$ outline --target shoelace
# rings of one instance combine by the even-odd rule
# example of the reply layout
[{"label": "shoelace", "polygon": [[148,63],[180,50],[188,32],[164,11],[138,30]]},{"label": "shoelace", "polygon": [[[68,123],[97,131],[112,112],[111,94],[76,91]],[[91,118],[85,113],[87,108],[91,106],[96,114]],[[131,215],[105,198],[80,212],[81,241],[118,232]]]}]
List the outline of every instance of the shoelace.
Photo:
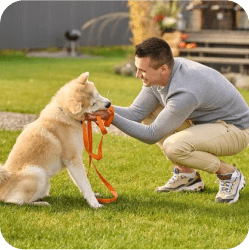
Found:
[{"label": "shoelace", "polygon": [[173,172],[170,172],[174,175],[169,179],[168,183],[170,184],[173,183],[177,181],[181,178],[184,179],[182,178],[186,178],[186,176],[178,173],[179,174],[177,174]]},{"label": "shoelace", "polygon": [[237,178],[236,176],[234,179],[227,180],[216,180],[216,184],[217,182],[218,181],[219,181],[220,185],[220,189],[219,192],[222,193],[230,193],[232,189]]}]

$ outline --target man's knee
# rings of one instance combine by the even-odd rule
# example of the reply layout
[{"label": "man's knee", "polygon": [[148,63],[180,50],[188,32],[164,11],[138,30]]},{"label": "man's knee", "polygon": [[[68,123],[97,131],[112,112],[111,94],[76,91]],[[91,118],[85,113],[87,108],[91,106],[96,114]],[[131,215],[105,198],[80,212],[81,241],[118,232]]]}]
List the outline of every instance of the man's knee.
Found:
[{"label": "man's knee", "polygon": [[164,153],[167,157],[169,159],[173,162],[175,163],[175,158],[177,157],[176,155],[177,153],[175,152],[179,150],[176,148],[176,144],[172,143],[169,139],[169,138],[165,140],[163,144],[163,151]]},{"label": "man's knee", "polygon": [[169,159],[174,163],[180,163],[183,158],[184,160],[187,156],[188,158],[190,153],[191,153],[191,149],[185,142],[174,140],[173,136],[171,136],[164,141],[163,146],[163,151],[164,153],[167,157]]}]

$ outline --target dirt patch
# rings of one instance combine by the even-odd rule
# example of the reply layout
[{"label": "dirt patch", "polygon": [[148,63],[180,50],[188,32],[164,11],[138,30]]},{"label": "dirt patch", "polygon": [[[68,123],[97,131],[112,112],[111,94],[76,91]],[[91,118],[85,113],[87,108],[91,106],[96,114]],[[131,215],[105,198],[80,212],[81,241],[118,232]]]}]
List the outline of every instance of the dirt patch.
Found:
[{"label": "dirt patch", "polygon": [[[35,115],[20,113],[4,112],[0,111],[0,129],[5,130],[13,130],[11,131],[18,130],[23,130],[24,127],[28,124],[36,120],[38,117],[39,116]],[[128,136],[118,129],[112,125],[108,128],[107,127],[108,132],[112,134],[124,136]],[[99,132],[99,128],[97,127],[95,123],[93,123],[93,131],[94,133]]]},{"label": "dirt patch", "polygon": [[40,51],[35,51],[27,54],[27,57],[50,58],[69,58],[86,59],[98,59],[103,57],[98,56],[86,55],[79,52],[78,51],[74,57],[69,53],[65,51],[52,52]]},{"label": "dirt patch", "polygon": [[21,130],[25,127],[24,126],[32,122],[36,119],[37,119],[37,116],[33,115],[20,113],[4,112],[0,112],[0,129],[11,130]]}]

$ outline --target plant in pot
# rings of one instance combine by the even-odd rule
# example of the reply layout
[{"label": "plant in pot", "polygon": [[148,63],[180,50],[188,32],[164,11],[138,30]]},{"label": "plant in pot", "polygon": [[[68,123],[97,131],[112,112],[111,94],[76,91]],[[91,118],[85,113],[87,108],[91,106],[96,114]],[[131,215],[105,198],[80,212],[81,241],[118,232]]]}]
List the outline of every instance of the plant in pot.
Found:
[{"label": "plant in pot", "polygon": [[178,16],[181,10],[178,6],[178,1],[176,0],[172,0],[174,1],[164,1],[154,2],[150,15],[150,16],[159,26],[161,30],[162,34],[162,35],[167,32],[173,32],[175,31],[177,26]]}]

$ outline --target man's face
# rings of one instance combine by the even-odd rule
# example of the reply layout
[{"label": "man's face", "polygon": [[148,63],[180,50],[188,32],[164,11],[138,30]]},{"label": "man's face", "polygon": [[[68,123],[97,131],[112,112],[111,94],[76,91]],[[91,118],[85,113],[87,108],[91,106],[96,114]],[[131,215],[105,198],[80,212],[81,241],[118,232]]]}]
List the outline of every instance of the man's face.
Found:
[{"label": "man's face", "polygon": [[144,86],[146,87],[150,87],[155,85],[166,86],[169,77],[171,72],[168,68],[167,65],[163,65],[157,69],[153,69],[150,57],[146,57],[140,58],[136,56],[135,59],[135,65],[137,69],[136,78],[141,78]]}]

